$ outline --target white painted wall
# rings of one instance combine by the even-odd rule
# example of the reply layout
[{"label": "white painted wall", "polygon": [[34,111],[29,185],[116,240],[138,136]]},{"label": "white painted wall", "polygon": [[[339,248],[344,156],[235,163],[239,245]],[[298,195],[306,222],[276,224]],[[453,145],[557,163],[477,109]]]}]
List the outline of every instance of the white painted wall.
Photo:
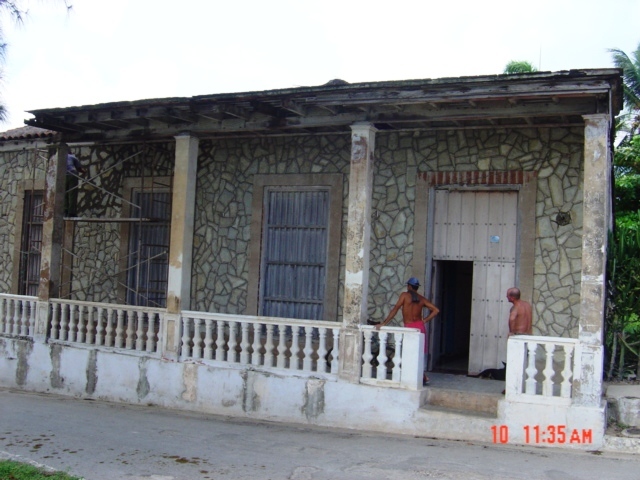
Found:
[{"label": "white painted wall", "polygon": [[509,443],[524,443],[523,438],[515,434],[535,418],[545,419],[543,423],[563,423],[574,428],[592,428],[594,443],[589,445],[543,444],[539,446],[568,447],[593,450],[602,444],[604,432],[596,427],[603,424],[604,410],[563,408],[502,402],[497,419],[421,407],[425,404],[427,390],[415,390],[387,388],[341,381],[335,375],[321,374],[310,376],[282,370],[224,364],[187,363],[151,357],[136,353],[116,353],[102,348],[34,342],[16,339],[0,338],[0,387],[125,403],[150,405],[229,416],[430,437],[492,443],[492,426],[508,424],[512,433]]}]

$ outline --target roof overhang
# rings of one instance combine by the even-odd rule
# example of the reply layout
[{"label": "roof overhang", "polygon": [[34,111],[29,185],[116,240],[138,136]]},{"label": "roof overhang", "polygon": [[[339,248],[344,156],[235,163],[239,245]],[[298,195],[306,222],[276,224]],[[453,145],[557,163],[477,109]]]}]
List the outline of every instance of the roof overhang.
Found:
[{"label": "roof overhang", "polygon": [[622,107],[622,71],[618,69],[601,69],[507,75],[379,82],[350,84],[338,81],[315,87],[303,87],[268,91],[207,95],[184,98],[165,98],[29,111],[35,116],[25,124],[62,133],[65,141],[108,141],[169,138],[187,132],[203,138],[238,136],[259,136],[350,132],[350,125],[359,122],[372,122],[378,129],[399,131],[416,130],[543,127],[584,125],[583,115],[602,113],[615,117]]}]

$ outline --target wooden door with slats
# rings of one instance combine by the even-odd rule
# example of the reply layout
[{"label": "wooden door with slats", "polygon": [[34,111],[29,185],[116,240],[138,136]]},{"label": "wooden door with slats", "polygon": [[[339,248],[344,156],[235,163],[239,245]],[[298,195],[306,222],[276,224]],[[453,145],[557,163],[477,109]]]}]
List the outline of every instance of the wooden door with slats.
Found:
[{"label": "wooden door with slats", "polygon": [[506,290],[515,284],[517,240],[517,191],[462,191],[436,190],[435,201],[434,236],[433,259],[451,261],[473,261],[472,306],[470,324],[471,330],[469,342],[469,373],[477,373],[486,368],[502,367],[501,362],[506,359],[506,347],[508,332],[508,317],[510,305],[506,299]]}]

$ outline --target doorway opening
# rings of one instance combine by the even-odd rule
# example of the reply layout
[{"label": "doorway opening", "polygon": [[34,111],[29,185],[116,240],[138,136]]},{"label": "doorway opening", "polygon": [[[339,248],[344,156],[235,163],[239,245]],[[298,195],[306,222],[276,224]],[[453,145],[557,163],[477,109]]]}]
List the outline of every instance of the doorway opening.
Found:
[{"label": "doorway opening", "polygon": [[462,374],[468,374],[471,324],[472,292],[473,282],[473,261],[439,261],[438,270],[441,276],[435,281],[439,281],[441,286],[436,305],[440,308],[440,335],[434,339],[438,344],[434,346],[433,371],[445,373]]}]

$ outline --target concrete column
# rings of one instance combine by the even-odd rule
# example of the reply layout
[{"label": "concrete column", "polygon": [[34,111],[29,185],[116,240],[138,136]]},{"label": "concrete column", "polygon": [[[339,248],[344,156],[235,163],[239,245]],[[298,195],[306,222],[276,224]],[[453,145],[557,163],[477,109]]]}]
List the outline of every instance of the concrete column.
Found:
[{"label": "concrete column", "polygon": [[180,328],[179,321],[181,311],[190,309],[192,268],[193,236],[197,166],[199,139],[187,134],[176,136],[175,162],[173,183],[172,204],[167,301],[167,313],[165,320],[166,331],[164,336],[165,342],[163,356],[174,358],[177,354],[180,338],[179,332]]},{"label": "concrete column", "polygon": [[46,338],[49,308],[47,303],[50,298],[55,298],[59,296],[61,272],[61,257],[64,226],[63,216],[65,189],[66,161],[69,147],[65,144],[61,144],[54,150],[50,151],[46,174],[45,186],[41,259],[41,267],[38,294],[38,316],[34,329],[34,337],[39,340]]},{"label": "concrete column", "polygon": [[361,365],[362,341],[358,326],[366,322],[367,310],[371,218],[375,140],[376,129],[370,124],[357,124],[352,126],[352,143],[350,169],[345,281],[343,319],[343,326],[340,337],[339,370],[340,378],[355,383],[359,382]]},{"label": "concrete column", "polygon": [[600,406],[602,390],[603,334],[604,314],[606,291],[605,277],[606,269],[606,255],[608,235],[610,229],[611,193],[611,174],[610,117],[606,114],[585,115],[584,174],[583,189],[584,193],[583,214],[581,295],[581,309],[579,322],[580,358],[576,359],[581,364],[581,376],[578,380],[574,401],[580,405]]}]

